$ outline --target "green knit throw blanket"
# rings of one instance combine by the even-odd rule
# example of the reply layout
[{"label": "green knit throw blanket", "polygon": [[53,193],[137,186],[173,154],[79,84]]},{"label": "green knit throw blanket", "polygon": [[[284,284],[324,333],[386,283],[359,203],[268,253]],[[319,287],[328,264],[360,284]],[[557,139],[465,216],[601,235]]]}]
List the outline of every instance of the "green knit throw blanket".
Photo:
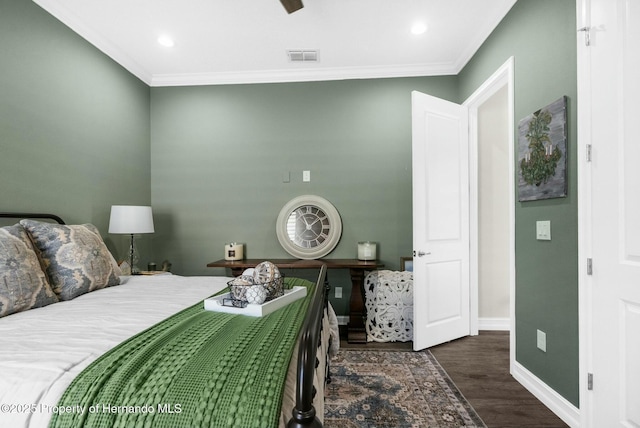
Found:
[{"label": "green knit throw blanket", "polygon": [[119,345],[99,358],[82,372],[71,384],[59,402],[58,408],[67,411],[53,414],[50,427],[151,427],[155,428],[198,427],[276,427],[279,423],[285,379],[295,343],[315,288],[312,282],[295,278],[286,278],[286,288],[296,285],[308,287],[307,297],[294,302],[264,317],[252,317],[207,311],[200,302],[153,326]]}]

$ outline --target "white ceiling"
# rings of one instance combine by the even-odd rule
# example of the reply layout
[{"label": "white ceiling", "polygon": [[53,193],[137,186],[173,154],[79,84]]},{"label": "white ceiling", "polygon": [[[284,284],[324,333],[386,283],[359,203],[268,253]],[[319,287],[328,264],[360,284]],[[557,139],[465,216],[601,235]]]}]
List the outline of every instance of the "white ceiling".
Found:
[{"label": "white ceiling", "polygon": [[[149,85],[160,86],[299,81],[457,74],[517,0],[303,0],[304,8],[289,15],[278,0],[32,0]],[[306,49],[319,50],[319,63],[294,63],[289,61],[287,50]],[[410,33],[411,26],[420,20],[428,25],[427,33],[417,36]],[[169,48],[158,45],[157,38],[167,34],[175,40],[175,46]]]}]

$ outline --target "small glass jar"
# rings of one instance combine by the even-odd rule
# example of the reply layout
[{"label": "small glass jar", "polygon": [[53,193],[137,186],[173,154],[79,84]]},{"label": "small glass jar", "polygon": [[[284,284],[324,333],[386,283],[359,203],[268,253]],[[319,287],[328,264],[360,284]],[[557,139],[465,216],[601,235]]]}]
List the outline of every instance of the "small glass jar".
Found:
[{"label": "small glass jar", "polygon": [[366,241],[358,242],[358,260],[368,261],[372,260],[376,260],[377,245],[376,242]]},{"label": "small glass jar", "polygon": [[242,260],[244,257],[244,245],[238,243],[232,242],[234,243],[229,243],[225,244],[225,260],[233,261]]}]

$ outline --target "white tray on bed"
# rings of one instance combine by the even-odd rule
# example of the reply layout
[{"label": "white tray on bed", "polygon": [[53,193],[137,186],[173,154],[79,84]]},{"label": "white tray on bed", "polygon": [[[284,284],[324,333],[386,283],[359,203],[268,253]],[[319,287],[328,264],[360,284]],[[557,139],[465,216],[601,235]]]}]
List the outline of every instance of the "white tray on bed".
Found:
[{"label": "white tray on bed", "polygon": [[284,295],[262,304],[249,304],[243,308],[222,305],[222,300],[226,298],[230,298],[230,293],[223,294],[210,298],[204,300],[204,309],[217,312],[246,315],[248,316],[259,317],[269,314],[299,299],[304,298],[307,294],[307,288],[302,286],[295,286],[291,289],[284,290]]}]

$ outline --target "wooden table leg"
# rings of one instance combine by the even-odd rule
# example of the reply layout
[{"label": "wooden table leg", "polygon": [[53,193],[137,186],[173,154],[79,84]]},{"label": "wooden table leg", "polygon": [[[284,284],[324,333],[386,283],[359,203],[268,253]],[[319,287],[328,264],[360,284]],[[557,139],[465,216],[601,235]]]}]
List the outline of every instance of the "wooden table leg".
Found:
[{"label": "wooden table leg", "polygon": [[353,343],[366,344],[367,340],[365,327],[366,309],[364,299],[364,270],[360,269],[350,268],[350,273],[352,284],[349,311],[349,322],[347,332],[347,343]]}]

